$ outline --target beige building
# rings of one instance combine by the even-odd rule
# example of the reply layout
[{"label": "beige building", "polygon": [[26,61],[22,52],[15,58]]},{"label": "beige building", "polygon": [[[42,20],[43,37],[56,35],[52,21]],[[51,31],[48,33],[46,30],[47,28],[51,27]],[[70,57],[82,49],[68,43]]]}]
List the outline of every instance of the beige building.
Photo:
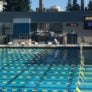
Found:
[{"label": "beige building", "polygon": [[3,7],[5,3],[5,0],[0,0],[0,13],[3,9]]}]

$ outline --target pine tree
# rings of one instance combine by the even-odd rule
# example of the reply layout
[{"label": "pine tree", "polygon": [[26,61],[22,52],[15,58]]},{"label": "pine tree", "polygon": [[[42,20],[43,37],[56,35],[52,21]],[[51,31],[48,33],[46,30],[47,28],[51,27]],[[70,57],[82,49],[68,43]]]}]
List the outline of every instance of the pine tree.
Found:
[{"label": "pine tree", "polygon": [[79,11],[80,9],[80,7],[78,3],[77,4],[77,0],[73,0],[73,4],[71,10],[74,11]]},{"label": "pine tree", "polygon": [[71,0],[68,0],[68,4],[67,5],[66,10],[70,11],[72,6],[71,4]]},{"label": "pine tree", "polygon": [[85,7],[85,11],[88,11],[87,7]]},{"label": "pine tree", "polygon": [[88,6],[88,10],[91,11],[92,11],[92,1],[90,0]]},{"label": "pine tree", "polygon": [[6,3],[8,4],[4,5],[4,11],[23,11],[25,12],[28,11],[26,12],[30,11],[30,0],[6,0]]},{"label": "pine tree", "polygon": [[84,11],[84,0],[81,0],[81,11]]}]

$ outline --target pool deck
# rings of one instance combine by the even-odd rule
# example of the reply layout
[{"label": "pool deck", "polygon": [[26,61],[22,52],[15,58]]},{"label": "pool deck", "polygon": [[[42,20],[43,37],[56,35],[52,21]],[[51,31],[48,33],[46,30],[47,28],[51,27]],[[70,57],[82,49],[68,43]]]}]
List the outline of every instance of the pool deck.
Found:
[{"label": "pool deck", "polygon": [[[20,47],[24,48],[22,47],[26,48],[29,47],[27,48],[35,47],[36,49],[36,47],[40,48],[38,47],[44,48],[48,47],[52,48],[63,47],[74,47],[72,48],[76,47],[80,47],[80,44],[72,44],[62,45],[58,45],[50,44],[52,45],[46,44],[36,44],[38,45],[33,44],[29,46],[24,45],[26,46],[22,45],[0,45],[0,48],[5,47],[10,47],[8,48],[12,47],[10,48],[16,47],[14,48],[18,47],[22,48]],[[92,45],[86,44],[81,45],[86,48],[89,48],[90,47],[91,49]]]}]

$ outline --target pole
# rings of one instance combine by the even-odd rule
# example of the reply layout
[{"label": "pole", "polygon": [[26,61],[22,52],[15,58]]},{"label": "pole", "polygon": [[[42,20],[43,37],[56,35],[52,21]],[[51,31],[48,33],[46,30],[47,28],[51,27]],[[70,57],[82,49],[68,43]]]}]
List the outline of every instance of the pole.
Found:
[{"label": "pole", "polygon": [[31,22],[30,17],[29,20],[29,36],[28,34],[29,38],[31,38],[30,26]]}]

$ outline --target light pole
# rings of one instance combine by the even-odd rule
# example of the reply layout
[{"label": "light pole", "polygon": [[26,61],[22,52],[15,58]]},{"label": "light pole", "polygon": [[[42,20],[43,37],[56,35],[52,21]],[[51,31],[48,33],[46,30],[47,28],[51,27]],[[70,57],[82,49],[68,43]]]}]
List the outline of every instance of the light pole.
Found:
[{"label": "light pole", "polygon": [[29,38],[31,38],[31,31],[30,33],[31,29],[30,27],[31,25],[31,19],[29,17]]}]

